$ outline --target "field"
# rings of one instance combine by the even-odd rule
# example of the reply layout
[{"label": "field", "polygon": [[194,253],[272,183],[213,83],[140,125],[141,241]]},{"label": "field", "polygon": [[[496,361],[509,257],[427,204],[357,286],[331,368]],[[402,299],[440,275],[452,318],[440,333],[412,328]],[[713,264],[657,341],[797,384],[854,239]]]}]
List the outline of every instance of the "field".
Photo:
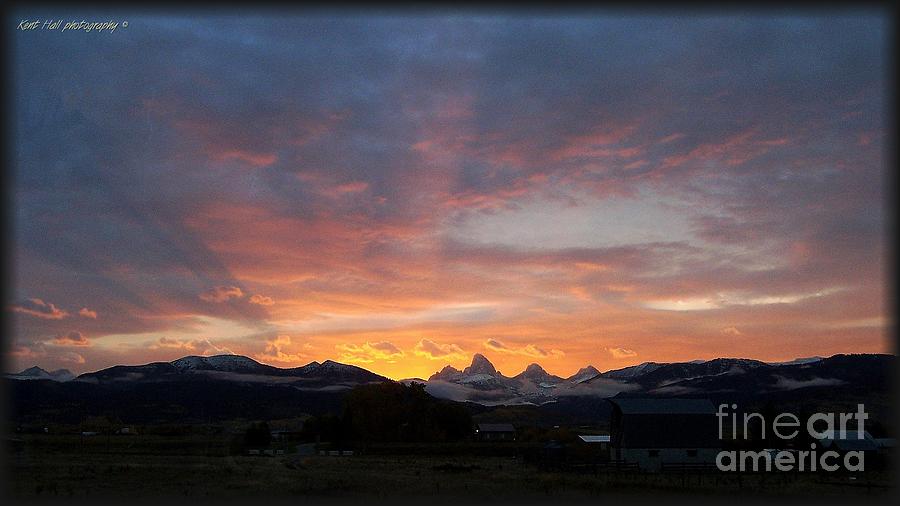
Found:
[{"label": "field", "polygon": [[859,476],[762,473],[758,474],[688,473],[656,474],[594,470],[544,471],[516,456],[434,455],[409,455],[303,456],[293,453],[274,456],[228,455],[233,449],[226,437],[176,436],[127,436],[25,435],[7,460],[11,464],[12,492],[15,498],[85,499],[110,498],[222,498],[298,496],[325,498],[465,498],[474,501],[541,497],[585,499],[608,495],[665,494],[735,494],[765,496],[875,496],[889,490],[888,474],[867,472]]}]

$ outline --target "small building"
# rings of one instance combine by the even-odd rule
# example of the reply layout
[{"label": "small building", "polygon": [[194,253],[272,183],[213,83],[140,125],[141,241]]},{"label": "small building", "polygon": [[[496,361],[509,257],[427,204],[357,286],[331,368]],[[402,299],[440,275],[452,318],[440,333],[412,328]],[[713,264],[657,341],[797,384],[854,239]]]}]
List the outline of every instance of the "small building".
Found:
[{"label": "small building", "polygon": [[714,467],[717,455],[722,448],[718,436],[718,421],[715,415],[716,410],[709,399],[649,398],[614,398],[608,400],[612,405],[610,445],[610,458],[625,464],[634,464],[644,471],[660,471],[667,467]]},{"label": "small building", "polygon": [[475,435],[476,439],[482,441],[514,441],[516,438],[516,431],[513,425],[508,423],[481,423],[476,425]]}]

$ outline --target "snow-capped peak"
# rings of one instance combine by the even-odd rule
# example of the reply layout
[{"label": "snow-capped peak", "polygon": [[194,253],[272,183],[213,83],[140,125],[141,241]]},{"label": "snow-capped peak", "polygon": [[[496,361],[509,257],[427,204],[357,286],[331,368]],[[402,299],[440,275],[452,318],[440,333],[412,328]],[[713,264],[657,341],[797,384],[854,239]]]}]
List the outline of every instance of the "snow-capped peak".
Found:
[{"label": "snow-capped peak", "polygon": [[624,379],[633,378],[653,371],[661,367],[661,364],[653,362],[645,362],[640,364],[617,370],[609,371],[603,374],[607,377],[617,379]]},{"label": "snow-capped peak", "polygon": [[462,372],[455,368],[449,365],[447,365],[442,369],[438,372],[432,375],[428,380],[434,380],[451,381],[458,378],[462,375]]},{"label": "snow-capped peak", "polygon": [[216,355],[207,357],[201,356],[187,356],[171,362],[171,364],[181,371],[197,370],[210,370],[229,372],[234,372],[258,369],[263,365],[248,357],[239,355]]},{"label": "snow-capped peak", "polygon": [[801,365],[813,363],[823,360],[823,357],[817,356],[812,357],[796,358],[790,361],[778,362],[771,362],[768,364],[777,366],[786,365]]},{"label": "snow-capped peak", "polygon": [[491,362],[483,355],[477,352],[473,357],[471,365],[463,370],[463,374],[468,376],[469,375],[483,374],[492,376],[497,374],[497,371]]},{"label": "snow-capped peak", "polygon": [[594,366],[589,365],[581,369],[568,379],[571,383],[580,383],[595,377],[601,373]]},{"label": "snow-capped peak", "polygon": [[217,368],[222,368],[224,369],[240,367],[254,367],[262,365],[256,361],[248,357],[239,355],[216,355],[214,356],[206,357],[205,359],[207,363]]},{"label": "snow-capped peak", "polygon": [[203,367],[206,363],[204,357],[196,356],[188,356],[169,362],[179,370],[195,370]]},{"label": "snow-capped peak", "polygon": [[527,366],[524,372],[525,375],[548,374],[540,365],[536,363],[532,363]]}]

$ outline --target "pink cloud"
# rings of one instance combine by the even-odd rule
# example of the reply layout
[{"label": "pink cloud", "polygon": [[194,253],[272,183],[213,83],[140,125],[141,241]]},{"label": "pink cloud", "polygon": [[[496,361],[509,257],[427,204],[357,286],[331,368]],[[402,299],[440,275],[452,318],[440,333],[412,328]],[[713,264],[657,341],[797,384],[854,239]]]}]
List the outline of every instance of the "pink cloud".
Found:
[{"label": "pink cloud", "polygon": [[32,298],[18,305],[13,305],[10,310],[43,319],[52,320],[60,320],[70,316],[67,311],[57,308],[54,304],[45,302],[38,298]]},{"label": "pink cloud", "polygon": [[257,168],[265,167],[275,163],[278,159],[277,155],[273,153],[264,153],[233,149],[216,155],[213,158],[220,161],[238,160]]},{"label": "pink cloud", "polygon": [[637,356],[636,352],[630,349],[619,347],[612,348],[607,348],[606,351],[615,359],[619,359],[632,358]]},{"label": "pink cloud", "polygon": [[275,304],[274,298],[269,297],[258,294],[254,294],[249,299],[251,303],[264,306],[270,306]]},{"label": "pink cloud", "polygon": [[90,346],[91,344],[89,340],[81,333],[76,331],[73,331],[54,339],[55,344],[65,346]]},{"label": "pink cloud", "polygon": [[201,294],[199,297],[203,300],[209,302],[223,303],[232,299],[241,298],[245,295],[239,287],[233,286],[219,286]]}]

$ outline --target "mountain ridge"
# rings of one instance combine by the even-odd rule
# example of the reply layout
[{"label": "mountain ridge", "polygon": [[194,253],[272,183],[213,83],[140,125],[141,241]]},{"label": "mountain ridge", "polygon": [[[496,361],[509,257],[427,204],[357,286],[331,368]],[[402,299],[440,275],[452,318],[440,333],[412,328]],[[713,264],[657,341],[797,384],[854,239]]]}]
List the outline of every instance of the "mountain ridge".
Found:
[{"label": "mountain ridge", "polygon": [[[887,412],[888,387],[896,364],[896,355],[863,354],[847,355],[839,354],[816,361],[775,365],[750,360],[730,359],[663,364],[651,371],[619,379],[596,374],[596,368],[586,367],[579,373],[551,384],[536,377],[544,368],[530,367],[530,373],[511,378],[476,367],[473,380],[452,367],[445,367],[441,378],[409,378],[401,383],[424,383],[425,390],[434,397],[463,403],[476,412],[499,409],[498,413],[531,413],[552,420],[588,420],[609,409],[606,399],[613,397],[707,398],[715,402],[764,403],[774,399],[785,403],[828,402],[854,402],[863,399],[882,415]],[[14,412],[18,420],[65,419],[74,424],[86,413],[100,414],[112,412],[139,420],[201,420],[207,417],[286,417],[339,412],[346,394],[358,386],[379,381],[393,381],[355,366],[329,361],[282,369],[232,356],[221,358],[196,357],[177,364],[158,362],[134,366],[117,366],[81,375],[77,381],[17,381],[15,375],[5,375],[12,387]],[[239,373],[228,371],[236,364],[261,369]]]},{"label": "mountain ridge", "polygon": [[[539,363],[531,363],[520,373],[511,377],[503,375],[485,355],[476,352],[469,366],[460,371],[449,364],[426,379],[417,378],[404,380],[424,383],[429,392],[439,397],[470,400],[487,403],[540,404],[571,396],[609,396],[624,392],[642,391],[649,394],[684,393],[707,390],[713,384],[734,384],[742,375],[755,374],[757,383],[771,387],[776,384],[786,388],[806,384],[839,384],[844,380],[828,377],[810,377],[801,374],[804,370],[848,355],[838,354],[828,358],[812,357],[770,363],[744,358],[720,358],[671,363],[649,362],[602,372],[590,364],[566,379],[549,373]],[[16,380],[42,380],[99,383],[146,381],[225,380],[249,383],[282,384],[304,389],[347,389],[359,384],[392,380],[357,366],[327,360],[290,368],[272,366],[242,355],[225,354],[208,356],[189,355],[169,362],[154,362],[138,365],[119,365],[75,376],[65,369],[49,373],[36,365],[16,374],[5,374],[6,378]]]}]

